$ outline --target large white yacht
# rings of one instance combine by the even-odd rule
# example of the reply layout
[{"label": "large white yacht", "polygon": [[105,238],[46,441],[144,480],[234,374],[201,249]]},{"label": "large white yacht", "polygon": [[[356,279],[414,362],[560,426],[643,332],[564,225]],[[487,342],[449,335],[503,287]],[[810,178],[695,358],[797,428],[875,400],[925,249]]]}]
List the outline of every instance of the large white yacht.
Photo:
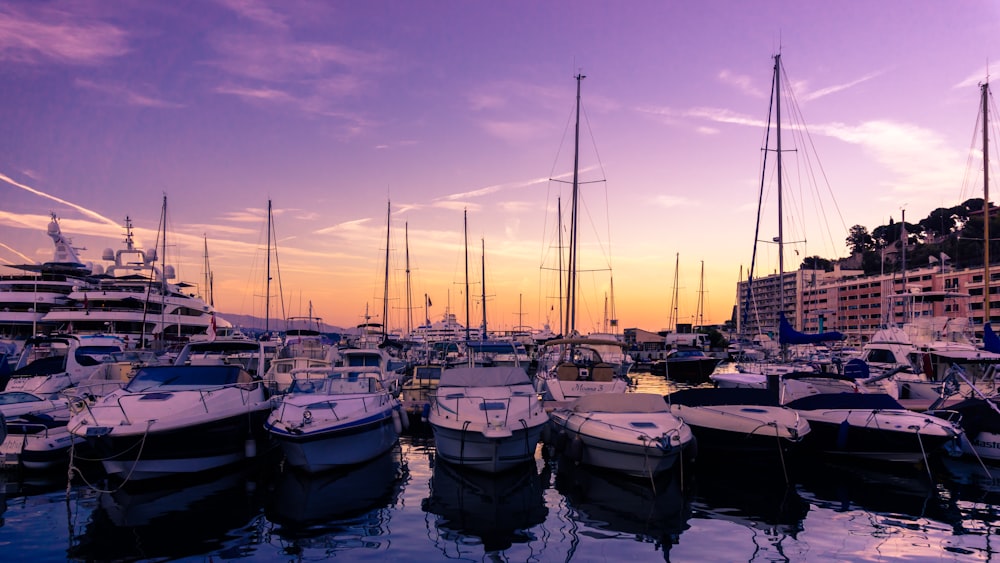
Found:
[{"label": "large white yacht", "polygon": [[41,264],[4,265],[22,272],[20,273],[0,276],[0,354],[6,352],[13,355],[20,349],[27,338],[36,334],[48,332],[56,327],[53,323],[45,322],[42,317],[54,307],[65,306],[69,301],[69,295],[75,286],[79,285],[85,277],[91,274],[91,266],[84,264],[77,254],[77,248],[73,247],[71,241],[62,234],[56,215],[52,214],[46,233],[54,242],[54,252],[52,260]]},{"label": "large white yacht", "polygon": [[175,275],[173,265],[162,265],[155,249],[139,249],[134,242],[131,220],[127,217],[125,223],[125,247],[115,251],[110,248],[103,250],[102,259],[110,263],[105,267],[95,267],[94,276],[86,283],[81,283],[69,294],[70,304],[54,307],[43,317],[43,321],[66,333],[87,334],[101,333],[118,335],[129,341],[131,345],[147,347],[155,343],[184,342],[194,335],[206,333],[213,323],[215,328],[232,326],[229,322],[217,317],[213,307],[191,290],[191,285],[181,282],[173,282]]}]

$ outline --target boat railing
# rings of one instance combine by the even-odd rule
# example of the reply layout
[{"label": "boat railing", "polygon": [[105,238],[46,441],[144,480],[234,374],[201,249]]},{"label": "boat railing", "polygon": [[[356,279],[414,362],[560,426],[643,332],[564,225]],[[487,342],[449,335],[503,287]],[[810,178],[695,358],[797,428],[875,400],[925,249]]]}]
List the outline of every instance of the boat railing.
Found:
[{"label": "boat railing", "polygon": [[[180,387],[173,389],[158,388],[153,390],[138,392],[129,392],[115,397],[116,403],[122,414],[125,424],[133,424],[127,412],[126,403],[136,403],[136,405],[128,404],[129,408],[138,405],[138,401],[146,401],[167,399],[177,393],[198,392],[199,401],[203,406],[206,413],[211,413],[206,397],[227,389],[233,388],[241,390],[240,396],[244,407],[250,404],[251,393],[257,388],[262,386],[260,380],[248,383],[240,382],[210,387]],[[97,404],[84,401],[81,406],[78,402],[77,406],[87,411],[91,419],[96,423],[98,419],[94,416],[93,409]],[[145,408],[140,408],[139,411],[145,411]]]},{"label": "boat railing", "polygon": [[[463,416],[467,416],[470,420],[477,418],[482,415],[482,424],[491,424],[490,415],[499,411],[503,411],[502,425],[508,424],[512,405],[523,400],[530,411],[535,402],[538,408],[543,408],[536,391],[527,392],[513,391],[509,397],[489,397],[461,392],[448,392],[440,393],[441,389],[437,388],[439,392],[431,394],[437,399],[432,403],[439,413],[442,408],[452,411],[457,419],[461,420]],[[451,409],[441,406],[442,399],[453,403]]]},{"label": "boat railing", "polygon": [[[388,402],[390,397],[388,393],[381,393],[355,397],[346,402],[343,398],[333,398],[308,405],[310,410],[315,410],[325,407],[332,415],[335,421],[339,421],[351,418],[349,415],[338,414],[337,409],[338,405],[342,407],[341,410],[346,409],[345,402],[356,405],[359,401],[362,406],[362,412],[366,414],[383,410],[383,406]],[[350,409],[351,413],[358,412],[354,409]]]}]

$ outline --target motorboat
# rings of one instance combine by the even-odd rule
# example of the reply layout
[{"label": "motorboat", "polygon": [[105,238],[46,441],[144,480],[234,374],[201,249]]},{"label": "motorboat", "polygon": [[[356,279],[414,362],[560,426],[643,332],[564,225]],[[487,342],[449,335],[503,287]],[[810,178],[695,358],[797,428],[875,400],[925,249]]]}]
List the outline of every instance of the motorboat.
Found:
[{"label": "motorboat", "polygon": [[103,368],[103,364],[112,358],[112,354],[124,351],[128,347],[121,338],[107,335],[75,335],[59,334],[50,336],[37,336],[28,339],[3,390],[10,391],[23,391],[45,396],[56,396],[65,389],[81,383]]},{"label": "motorboat", "polygon": [[380,372],[383,385],[394,395],[400,392],[405,376],[406,363],[394,357],[383,347],[361,347],[357,348],[345,348],[339,351],[340,357],[340,365],[351,368],[368,367],[377,367]]},{"label": "motorboat", "polygon": [[710,377],[721,359],[708,356],[704,351],[697,349],[677,349],[669,350],[664,359],[655,361],[650,368],[650,373],[663,376],[675,382],[696,385],[709,382]]},{"label": "motorboat", "polygon": [[629,388],[631,381],[627,375],[632,363],[624,361],[616,363],[609,361],[611,357],[617,358],[628,357],[621,353],[625,345],[617,340],[605,338],[572,337],[556,339],[545,342],[542,347],[535,376],[536,389],[548,401],[570,401],[586,395],[598,393],[625,393]]},{"label": "motorboat", "polygon": [[400,402],[383,386],[380,371],[375,365],[367,367],[307,368],[292,371],[292,383],[288,392],[268,417],[265,427],[284,452],[286,461],[292,466],[311,472],[315,472],[362,463],[386,452],[396,444],[403,426]]},{"label": "motorboat", "polygon": [[533,458],[543,429],[548,421],[543,405],[529,377],[522,367],[497,366],[493,367],[460,367],[443,370],[436,392],[431,393],[431,405],[428,421],[431,427],[438,456],[450,463],[487,472],[501,472]]},{"label": "motorboat", "polygon": [[[981,463],[985,462],[991,465],[1000,465],[1000,395],[995,394],[989,395],[976,391],[976,387],[971,383],[965,370],[961,366],[953,365],[944,383],[944,391],[938,401],[932,404],[927,413],[946,419],[962,428],[964,435],[961,445],[961,450],[964,455]],[[961,389],[973,389],[973,394],[944,406],[953,396],[960,395]],[[965,386],[960,385],[964,380]]]},{"label": "motorboat", "polygon": [[438,387],[442,373],[445,369],[443,365],[431,364],[420,364],[414,366],[411,371],[411,376],[407,378],[402,387],[401,398],[402,407],[409,420],[409,425],[412,432],[417,426],[426,426],[431,406],[432,395]]},{"label": "motorboat", "polygon": [[292,384],[292,372],[297,370],[313,368],[325,368],[334,366],[340,358],[336,347],[331,346],[324,341],[322,334],[317,331],[302,329],[295,329],[291,334],[287,333],[283,341],[278,348],[276,356],[270,362],[264,377],[275,393],[285,393]]},{"label": "motorboat", "polygon": [[674,391],[665,397],[671,413],[678,417],[691,427],[697,440],[699,453],[781,454],[799,444],[810,432],[809,422],[795,410],[778,405],[768,390],[752,389],[728,389],[691,388]]},{"label": "motorboat", "polygon": [[70,435],[66,427],[71,413],[66,401],[61,398],[48,398],[32,393],[21,391],[0,391],[0,426],[4,427],[0,441],[0,468],[11,469],[45,470],[58,466],[64,466],[69,460],[68,452],[71,446],[83,442]]},{"label": "motorboat", "polygon": [[576,399],[565,406],[555,408],[548,414],[553,424],[551,437],[558,452],[568,455],[571,460],[586,465],[617,471],[633,477],[653,477],[676,466],[685,450],[695,439],[690,426],[673,414],[662,395],[648,393],[594,393]]},{"label": "motorboat", "polygon": [[100,398],[92,405],[87,404],[70,418],[69,428],[72,435],[84,437],[95,449],[107,474],[125,479],[143,479],[180,474],[190,474],[236,463],[256,454],[257,446],[266,436],[263,424],[273,406],[264,384],[240,365],[226,365],[223,354],[208,356],[202,347],[196,355],[193,348],[217,343],[188,343],[173,365],[142,367],[127,385]]},{"label": "motorboat", "polygon": [[961,428],[953,423],[939,417],[906,409],[896,400],[885,393],[819,393],[782,403],[787,407],[795,410],[809,422],[811,430],[802,446],[829,454],[892,462],[925,462],[930,458],[959,448],[963,433]]}]

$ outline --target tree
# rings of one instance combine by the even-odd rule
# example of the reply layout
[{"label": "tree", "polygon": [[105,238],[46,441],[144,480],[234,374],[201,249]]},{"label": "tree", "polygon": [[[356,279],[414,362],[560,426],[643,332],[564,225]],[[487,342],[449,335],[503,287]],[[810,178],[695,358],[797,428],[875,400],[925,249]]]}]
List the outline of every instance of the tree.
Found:
[{"label": "tree", "polygon": [[831,260],[819,257],[818,255],[804,258],[799,268],[799,269],[816,270],[822,270],[826,272],[833,271],[833,264]]},{"label": "tree", "polygon": [[846,239],[847,246],[851,249],[852,254],[861,254],[875,250],[875,240],[865,227],[861,225],[855,225],[850,228],[848,237]]}]

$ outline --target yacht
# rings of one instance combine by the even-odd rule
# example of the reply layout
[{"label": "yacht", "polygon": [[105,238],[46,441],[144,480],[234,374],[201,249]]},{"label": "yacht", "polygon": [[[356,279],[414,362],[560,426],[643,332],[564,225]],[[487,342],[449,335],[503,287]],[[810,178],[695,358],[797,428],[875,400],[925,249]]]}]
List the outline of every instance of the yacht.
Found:
[{"label": "yacht", "polygon": [[82,334],[106,333],[118,335],[128,340],[132,347],[151,347],[152,343],[185,342],[194,335],[205,334],[213,327],[230,327],[231,323],[217,316],[213,307],[190,290],[190,284],[170,281],[176,278],[173,266],[158,264],[159,257],[155,249],[145,250],[135,245],[131,220],[126,217],[124,247],[115,251],[110,248],[104,250],[101,258],[109,264],[95,268],[95,275],[86,282],[78,284],[68,295],[69,303],[53,307],[41,320],[65,333]]},{"label": "yacht", "polygon": [[91,274],[91,267],[82,263],[70,240],[62,234],[57,217],[53,213],[47,231],[55,246],[52,260],[41,264],[6,265],[6,267],[19,270],[23,273],[0,276],[0,353],[17,354],[28,337],[41,333],[47,333],[56,328],[56,324],[44,321],[44,316],[54,307],[65,306],[70,302],[69,293]]}]

